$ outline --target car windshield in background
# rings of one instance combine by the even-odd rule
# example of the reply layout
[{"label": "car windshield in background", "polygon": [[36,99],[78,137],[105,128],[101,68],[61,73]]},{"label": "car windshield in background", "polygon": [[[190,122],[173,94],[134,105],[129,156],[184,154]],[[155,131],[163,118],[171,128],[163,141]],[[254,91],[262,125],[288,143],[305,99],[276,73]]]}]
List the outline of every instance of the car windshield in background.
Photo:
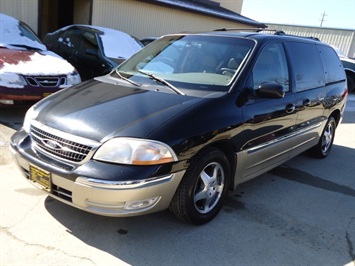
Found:
[{"label": "car windshield in background", "polygon": [[[152,45],[146,47],[118,67],[116,71],[126,78],[141,84],[155,81],[147,74],[151,74],[170,83],[180,89],[211,91],[228,91],[230,83],[248,57],[255,44],[254,41],[241,38],[230,38],[217,36],[213,38],[200,35],[189,35],[185,36],[177,35],[166,36],[158,40]],[[111,75],[115,75],[114,71]]]},{"label": "car windshield in background", "polygon": [[46,48],[31,29],[25,24],[19,21],[14,18],[4,15],[0,14],[0,46],[14,49],[15,48],[30,50],[32,49],[37,50],[41,50],[45,51]]},{"label": "car windshield in background", "polygon": [[119,31],[107,28],[99,27],[94,28],[101,30],[103,34],[99,34],[99,39],[100,37],[103,47],[103,51],[105,55],[110,58],[124,58],[124,59],[128,58],[142,48],[143,46],[138,39],[124,32]]}]

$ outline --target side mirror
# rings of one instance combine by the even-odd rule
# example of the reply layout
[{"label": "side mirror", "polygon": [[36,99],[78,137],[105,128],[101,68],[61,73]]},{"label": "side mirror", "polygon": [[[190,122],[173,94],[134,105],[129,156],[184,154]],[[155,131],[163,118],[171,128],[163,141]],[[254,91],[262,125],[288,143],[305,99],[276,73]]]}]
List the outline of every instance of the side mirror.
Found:
[{"label": "side mirror", "polygon": [[268,98],[277,99],[282,98],[285,96],[285,92],[282,85],[278,83],[274,82],[265,82],[267,83],[262,83],[256,91],[256,95],[259,97],[264,98]]}]

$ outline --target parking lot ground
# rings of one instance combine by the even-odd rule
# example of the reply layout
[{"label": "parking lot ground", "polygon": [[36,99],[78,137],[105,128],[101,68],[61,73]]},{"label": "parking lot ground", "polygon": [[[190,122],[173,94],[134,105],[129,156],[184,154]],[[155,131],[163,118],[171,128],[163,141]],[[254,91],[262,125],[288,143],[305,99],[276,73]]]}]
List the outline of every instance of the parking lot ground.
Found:
[{"label": "parking lot ground", "polygon": [[180,223],[169,211],[139,217],[125,218],[113,218],[99,216],[83,212],[52,199],[42,192],[35,188],[24,179],[13,163],[8,146],[10,137],[16,129],[20,128],[25,110],[0,110],[0,265],[333,265],[347,265],[355,266],[355,95],[351,94],[349,98],[344,118],[337,130],[336,137],[332,152],[326,159],[320,160],[314,159],[305,154],[298,156],[277,168],[255,179],[239,186],[237,190],[229,193],[226,204],[220,214],[211,222],[202,226],[193,226]]}]

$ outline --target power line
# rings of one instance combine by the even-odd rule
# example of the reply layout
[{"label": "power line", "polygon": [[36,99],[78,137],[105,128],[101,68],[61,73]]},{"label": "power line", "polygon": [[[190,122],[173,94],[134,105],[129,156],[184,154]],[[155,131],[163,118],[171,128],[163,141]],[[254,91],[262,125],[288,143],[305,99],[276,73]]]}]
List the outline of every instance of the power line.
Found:
[{"label": "power line", "polygon": [[320,21],[321,21],[320,27],[322,27],[323,23],[325,20],[325,16],[329,15],[324,12],[320,15],[322,15],[322,17]]}]

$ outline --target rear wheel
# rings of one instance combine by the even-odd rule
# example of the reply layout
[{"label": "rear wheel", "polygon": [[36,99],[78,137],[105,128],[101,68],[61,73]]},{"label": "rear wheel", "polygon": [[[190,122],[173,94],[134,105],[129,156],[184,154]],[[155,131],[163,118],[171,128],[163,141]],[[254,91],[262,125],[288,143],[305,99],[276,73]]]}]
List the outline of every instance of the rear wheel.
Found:
[{"label": "rear wheel", "polygon": [[325,158],[329,153],[332,147],[335,135],[336,123],[334,118],[330,116],[325,127],[323,131],[320,139],[317,145],[312,148],[311,148],[310,152],[314,157],[321,158]]},{"label": "rear wheel", "polygon": [[170,205],[170,208],[179,219],[187,223],[200,224],[206,223],[213,219],[219,212],[222,207],[224,199],[228,191],[228,183],[230,179],[230,167],[229,162],[224,153],[218,149],[214,148],[210,148],[193,159],[182,180],[174,196]]}]

